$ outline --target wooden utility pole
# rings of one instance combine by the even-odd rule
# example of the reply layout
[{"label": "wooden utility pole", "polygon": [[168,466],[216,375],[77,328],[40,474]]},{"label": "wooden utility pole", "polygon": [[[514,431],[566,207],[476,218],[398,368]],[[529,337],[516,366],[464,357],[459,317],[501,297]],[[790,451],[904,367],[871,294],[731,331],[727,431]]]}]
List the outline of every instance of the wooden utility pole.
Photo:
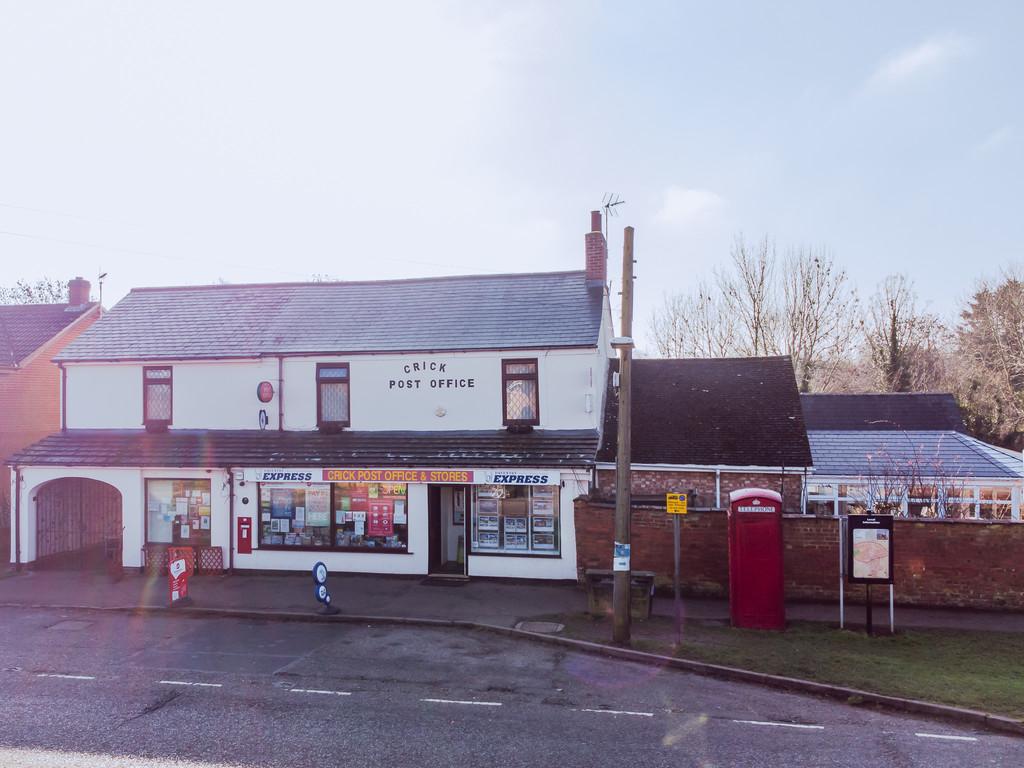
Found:
[{"label": "wooden utility pole", "polygon": [[619,369],[617,456],[616,469],[616,502],[614,531],[615,555],[613,562],[613,640],[616,644],[630,645],[631,566],[630,561],[631,465],[631,365],[633,342],[632,338],[634,241],[634,227],[626,227],[624,231],[621,306],[621,338],[616,339],[620,362]]}]

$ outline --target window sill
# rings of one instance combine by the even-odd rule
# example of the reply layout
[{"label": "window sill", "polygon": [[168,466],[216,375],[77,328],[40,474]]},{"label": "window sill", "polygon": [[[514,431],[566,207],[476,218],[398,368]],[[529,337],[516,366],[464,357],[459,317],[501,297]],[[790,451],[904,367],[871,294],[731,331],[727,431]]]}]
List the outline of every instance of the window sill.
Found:
[{"label": "window sill", "polygon": [[544,554],[537,552],[518,552],[488,551],[473,550],[467,554],[471,557],[499,557],[545,559],[555,560],[563,558],[561,553]]},{"label": "window sill", "polygon": [[320,552],[397,555],[410,555],[415,554],[406,549],[377,547],[373,548],[359,547],[328,547],[306,546],[266,545],[262,545],[252,550],[254,554],[261,551],[282,552]]}]

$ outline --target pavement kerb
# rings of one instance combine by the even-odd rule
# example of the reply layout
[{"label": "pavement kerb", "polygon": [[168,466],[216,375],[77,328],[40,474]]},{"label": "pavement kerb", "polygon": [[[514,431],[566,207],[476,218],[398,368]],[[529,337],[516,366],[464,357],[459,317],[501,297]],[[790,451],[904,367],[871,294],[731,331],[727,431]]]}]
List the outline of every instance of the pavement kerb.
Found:
[{"label": "pavement kerb", "polygon": [[992,731],[1024,737],[1024,721],[981,711],[917,700],[885,695],[857,689],[672,657],[576,639],[532,632],[509,627],[466,620],[345,614],[326,615],[295,611],[272,611],[194,607],[172,608],[165,606],[106,606],[0,603],[0,608],[113,613],[172,615],[198,618],[217,617],[321,623],[381,624],[479,630],[569,648],[581,652],[653,666],[666,667],[714,678],[759,685],[787,691],[837,699],[856,706],[867,704],[906,713],[917,714],[980,726]]}]

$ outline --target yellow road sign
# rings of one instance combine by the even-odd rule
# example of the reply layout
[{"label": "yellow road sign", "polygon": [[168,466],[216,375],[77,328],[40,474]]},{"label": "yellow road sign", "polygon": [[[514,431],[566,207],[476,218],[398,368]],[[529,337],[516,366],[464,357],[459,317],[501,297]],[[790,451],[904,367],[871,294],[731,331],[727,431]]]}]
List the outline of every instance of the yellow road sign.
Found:
[{"label": "yellow road sign", "polygon": [[686,515],[688,511],[687,506],[687,494],[683,493],[666,493],[666,505],[668,514]]}]

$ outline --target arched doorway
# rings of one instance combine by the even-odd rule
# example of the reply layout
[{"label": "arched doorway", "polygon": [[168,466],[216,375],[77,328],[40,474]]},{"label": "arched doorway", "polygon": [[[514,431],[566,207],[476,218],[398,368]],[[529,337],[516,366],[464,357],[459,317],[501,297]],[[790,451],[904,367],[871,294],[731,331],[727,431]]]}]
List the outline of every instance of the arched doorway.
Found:
[{"label": "arched doorway", "polygon": [[102,482],[85,478],[63,478],[44,484],[36,493],[36,567],[80,569],[101,568],[111,565],[120,566],[123,531],[121,494],[115,487]]}]

